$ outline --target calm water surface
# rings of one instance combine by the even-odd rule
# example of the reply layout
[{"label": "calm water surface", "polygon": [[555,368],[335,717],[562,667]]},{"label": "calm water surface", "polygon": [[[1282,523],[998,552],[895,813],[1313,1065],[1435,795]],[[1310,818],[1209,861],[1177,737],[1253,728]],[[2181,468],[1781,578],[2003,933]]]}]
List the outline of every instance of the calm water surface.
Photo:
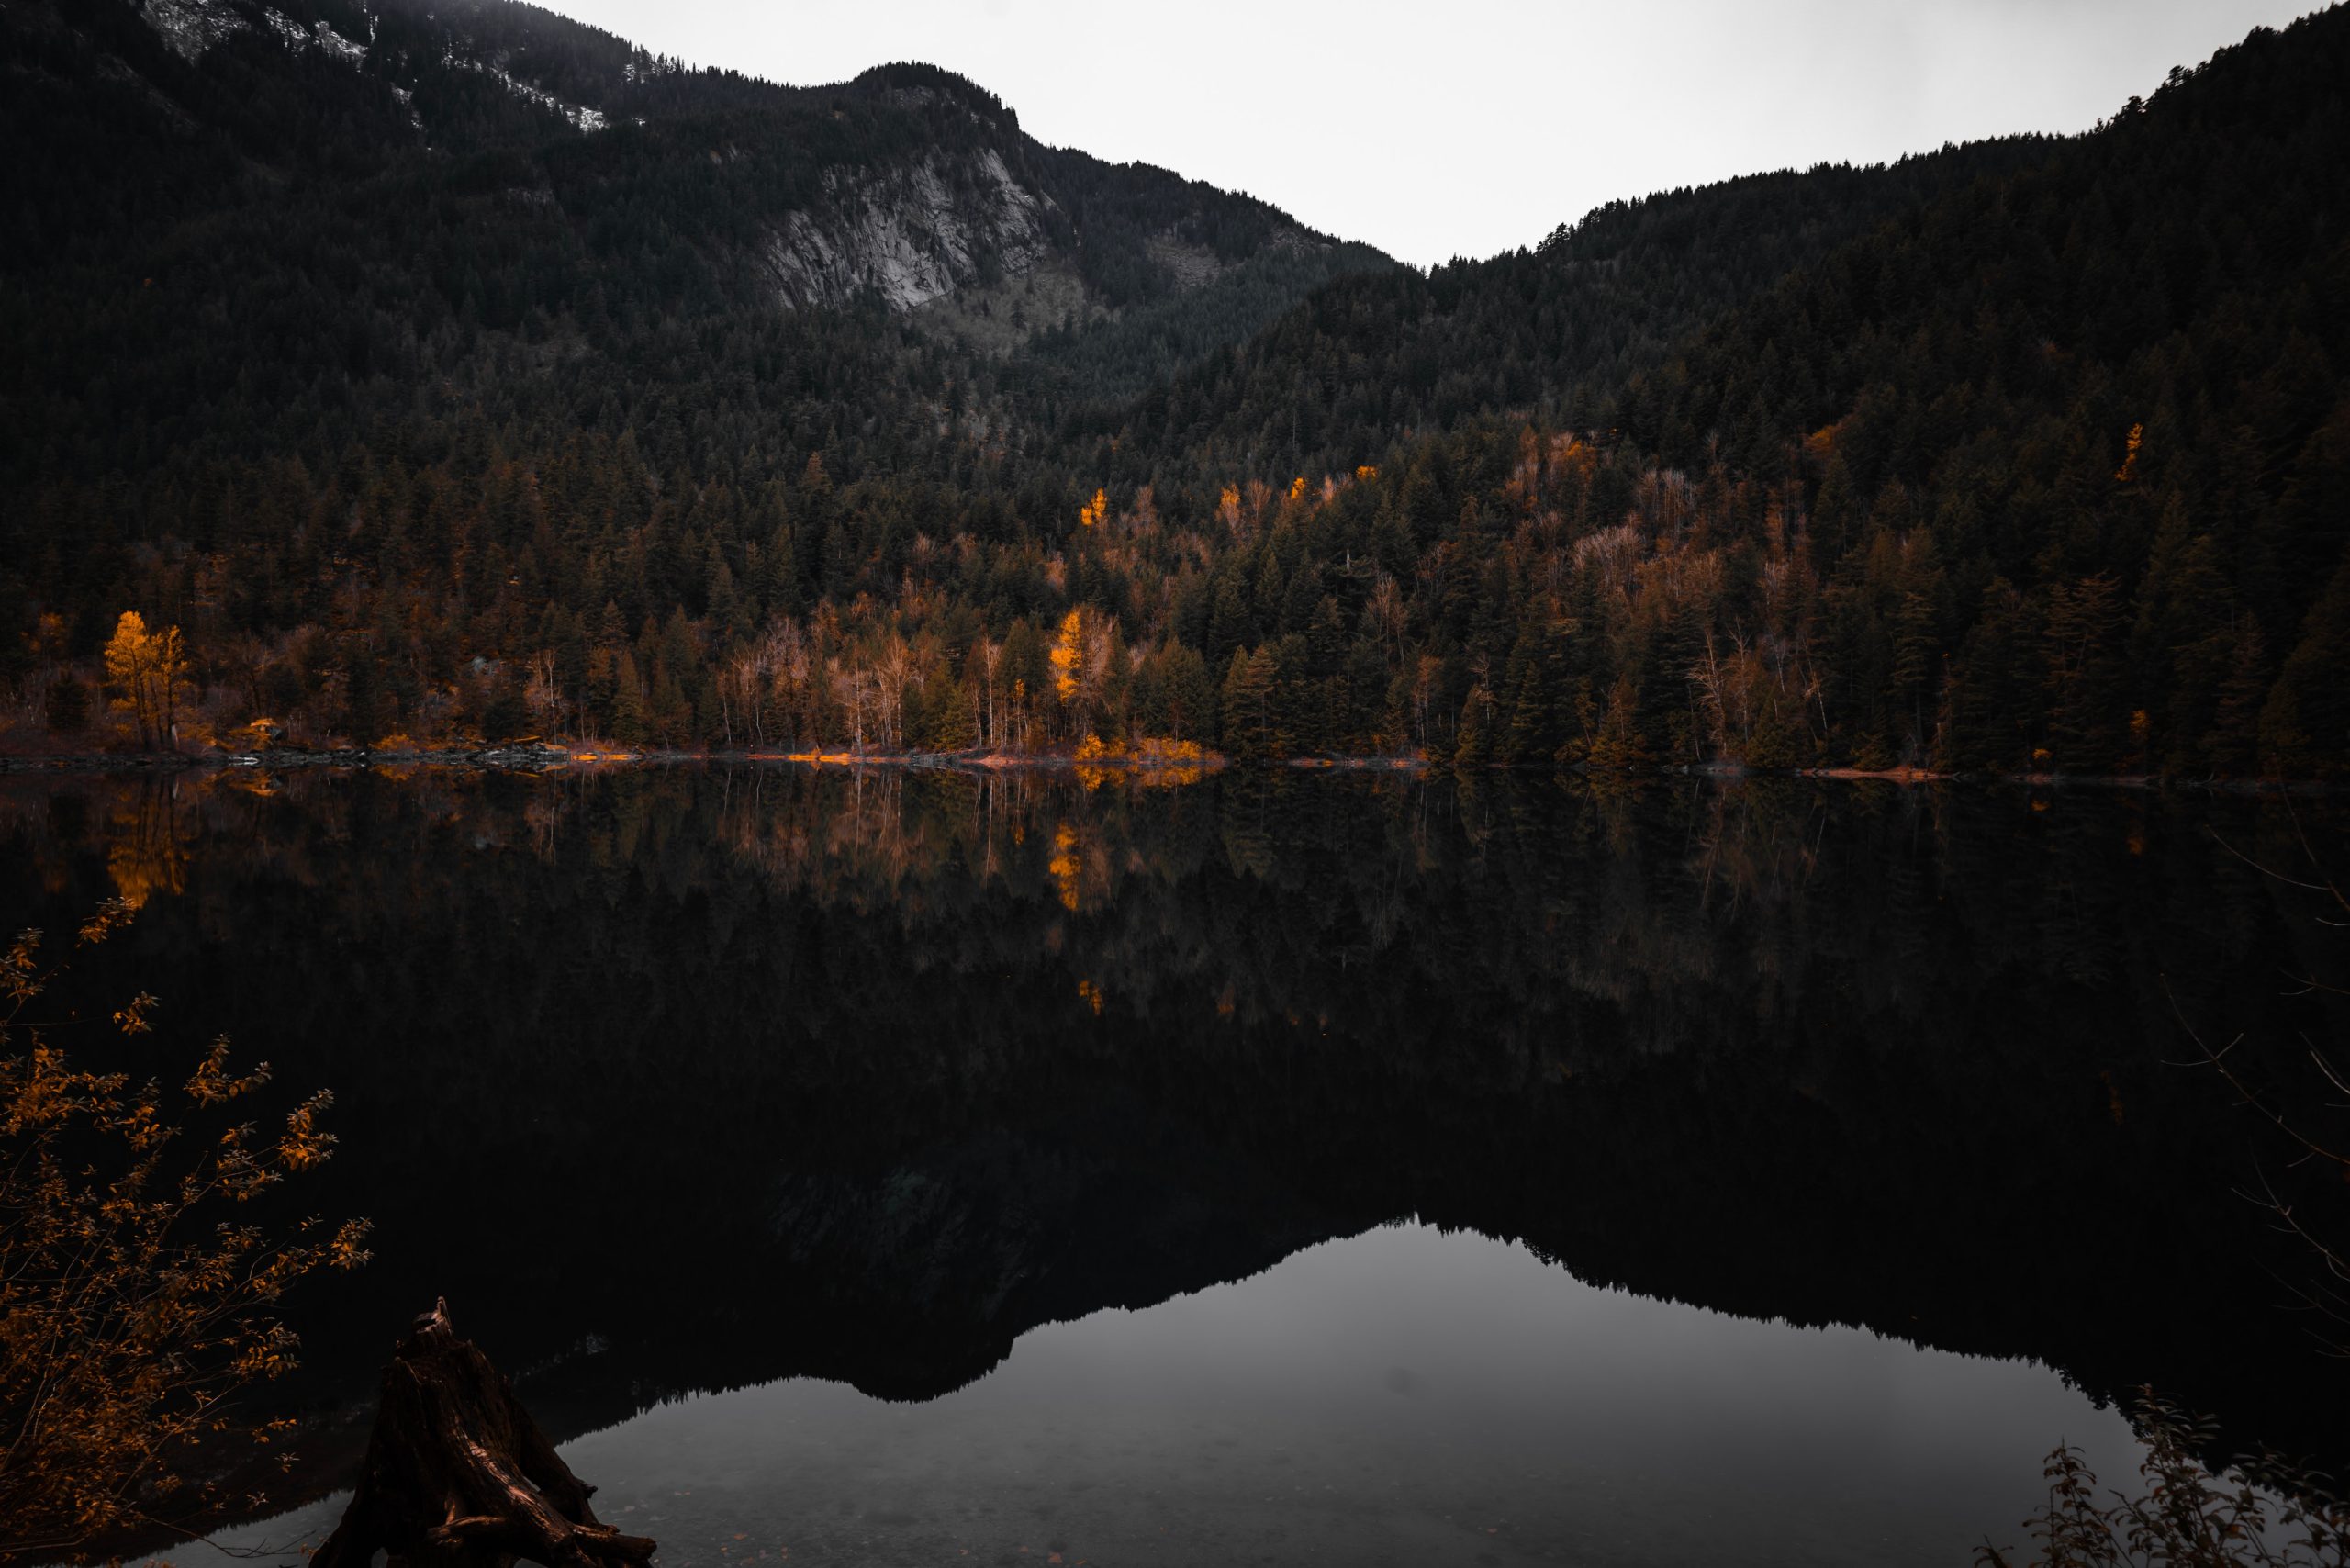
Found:
[{"label": "calm water surface", "polygon": [[[1960,1563],[1986,1529],[2017,1521],[2039,1495],[2037,1453],[2059,1433],[2120,1475],[2137,1457],[2128,1427],[2039,1366],[1931,1352],[1860,1330],[1761,1323],[1584,1285],[1511,1243],[1408,1224],[1312,1247],[1249,1281],[1030,1331],[1001,1367],[968,1387],[920,1405],[878,1401],[840,1384],[800,1379],[680,1400],[565,1446],[568,1463],[599,1481],[601,1515],[657,1536],[666,1563],[785,1561],[876,1564],[976,1562],[1449,1563]],[[341,1497],[223,1540],[285,1550],[330,1529]]]},{"label": "calm water surface", "polygon": [[[344,1148],[303,1205],[375,1218],[378,1261],[303,1305],[313,1484],[355,1461],[375,1363],[409,1313],[443,1293],[620,1518],[663,1541],[662,1562],[1963,1562],[1984,1537],[2020,1540],[2047,1449],[2067,1439],[2120,1479],[2136,1452],[2110,1398],[2153,1382],[2255,1440],[2318,1455],[2337,1440],[2342,1377],[2280,1305],[2294,1262],[2232,1192],[2266,1154],[2238,1110],[2177,1060],[2182,1017],[2282,1039],[2340,1021],[2285,981],[2331,957],[2298,892],[2242,861],[2333,846],[2325,811],[2113,796],[1933,795],[1789,785],[1639,789],[1237,777],[1163,792],[1058,782],[683,770],[588,778],[11,782],[0,795],[0,913],[55,929],[109,891],[142,902],[131,935],[77,978],[93,1001],[134,980],[166,1000],[156,1065],[224,1028],[290,1086],[332,1085]],[[340,1507],[332,1496],[227,1538],[292,1556]]]}]

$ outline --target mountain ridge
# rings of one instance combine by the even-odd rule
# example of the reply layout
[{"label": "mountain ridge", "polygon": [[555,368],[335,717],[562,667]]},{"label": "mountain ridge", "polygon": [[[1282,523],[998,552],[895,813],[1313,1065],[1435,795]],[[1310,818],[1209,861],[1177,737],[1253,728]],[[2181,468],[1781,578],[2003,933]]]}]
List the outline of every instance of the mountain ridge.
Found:
[{"label": "mountain ridge", "polygon": [[[569,195],[560,175],[594,183],[701,182],[668,205],[674,242],[711,249],[730,241],[766,266],[785,302],[841,308],[869,287],[901,310],[1002,270],[1022,272],[1051,252],[1073,266],[1100,304],[1112,308],[1181,291],[1189,280],[1151,264],[1137,228],[1164,229],[1238,262],[1279,233],[1344,265],[1388,264],[1382,256],[1306,230],[1275,208],[1141,165],[1106,165],[1032,141],[995,95],[946,71],[906,63],[876,67],[845,83],[796,88],[715,71],[695,72],[531,6],[243,0],[94,0],[71,15],[35,0],[9,8],[16,75],[54,100],[77,87],[115,88],[109,108],[145,133],[151,151],[179,152],[183,211],[251,196],[251,171],[275,167],[277,183],[382,174],[407,156],[518,154],[539,165],[559,207]],[[70,241],[94,181],[82,172],[16,194],[47,230]],[[237,162],[203,168],[152,122],[156,119],[231,148]],[[73,160],[69,139],[44,135],[37,106],[12,129]],[[34,271],[59,247],[27,241],[10,260]],[[873,215],[891,187],[912,185],[923,199]],[[727,202],[736,210],[686,210],[694,193]],[[707,160],[732,180],[686,167]]]}]

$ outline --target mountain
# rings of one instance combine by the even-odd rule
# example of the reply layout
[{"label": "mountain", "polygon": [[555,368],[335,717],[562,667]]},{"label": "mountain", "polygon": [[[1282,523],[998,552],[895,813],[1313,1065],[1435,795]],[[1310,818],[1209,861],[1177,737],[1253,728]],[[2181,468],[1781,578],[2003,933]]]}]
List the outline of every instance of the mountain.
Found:
[{"label": "mountain", "polygon": [[[186,449],[272,455],[342,442],[360,421],[412,410],[420,387],[455,379],[528,404],[546,391],[527,372],[570,362],[633,390],[739,374],[734,342],[663,364],[681,333],[767,334],[769,352],[820,367],[851,353],[875,379],[923,379],[922,364],[996,361],[1050,330],[1053,350],[1024,361],[1023,375],[1041,386],[1071,380],[1061,362],[1098,336],[1123,349],[1090,390],[1117,392],[1150,358],[1244,335],[1320,280],[1389,261],[1304,229],[1273,207],[1142,165],[1115,166],[1035,142],[992,95],[932,67],[886,66],[834,87],[787,88],[720,72],[691,72],[536,7],[501,3],[263,6],[245,0],[97,0],[67,7],[31,0],[1,12],[9,76],[11,240],[8,246],[18,461],[106,472]],[[856,330],[806,325],[813,316],[860,319]]]},{"label": "mountain", "polygon": [[2343,554],[2344,110],[2350,22],[2339,8],[2247,39],[2081,138],[2009,138],[1863,169],[1827,165],[1611,204],[1528,250],[1418,274],[1238,195],[1038,144],[981,88],[918,64],[807,89],[689,70],[527,6],[14,0],[0,11],[12,224],[1,255],[0,671],[17,695],[12,748],[120,744],[130,726],[86,717],[97,655],[127,610],[185,633],[188,668],[162,705],[196,745],[266,714],[298,739],[361,744],[553,729],[643,745],[1069,746],[1176,738],[1245,756],[1404,751],[1460,766],[1906,765],[2014,773],[2322,776],[2350,767],[2350,571]]}]

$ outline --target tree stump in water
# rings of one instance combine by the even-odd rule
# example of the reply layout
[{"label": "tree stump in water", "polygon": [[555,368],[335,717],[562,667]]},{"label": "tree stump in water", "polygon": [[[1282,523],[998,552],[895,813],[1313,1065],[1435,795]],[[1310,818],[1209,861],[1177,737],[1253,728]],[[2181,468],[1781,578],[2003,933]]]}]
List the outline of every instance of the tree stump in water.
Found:
[{"label": "tree stump in water", "polygon": [[575,1476],[484,1353],[454,1334],[442,1300],[419,1319],[381,1375],[379,1407],[355,1495],[335,1531],[311,1559],[310,1568],[365,1568],[380,1548],[395,1568],[508,1568],[520,1559],[555,1568],[642,1568],[656,1548],[650,1539],[627,1536],[597,1521],[588,1503],[593,1489]]}]

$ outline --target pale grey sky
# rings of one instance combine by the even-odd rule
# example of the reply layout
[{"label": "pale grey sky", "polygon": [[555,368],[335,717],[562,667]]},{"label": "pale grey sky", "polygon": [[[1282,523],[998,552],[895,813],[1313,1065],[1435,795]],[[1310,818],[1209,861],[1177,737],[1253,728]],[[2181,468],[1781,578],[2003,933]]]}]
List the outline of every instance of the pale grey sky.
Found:
[{"label": "pale grey sky", "polygon": [[1037,138],[1116,161],[1141,160],[1270,200],[1316,229],[1371,242],[1420,265],[1533,243],[1556,224],[1617,197],[1820,161],[1876,162],[1959,140],[2020,130],[2080,131],[2155,85],[2173,64],[2195,64],[2259,24],[2280,26],[2312,8],[2310,0],[1186,0],[1182,4],[1036,0],[547,0],[554,7],[661,52],[798,84],[841,80],[886,60],[920,60],[958,71],[1003,97]]}]

